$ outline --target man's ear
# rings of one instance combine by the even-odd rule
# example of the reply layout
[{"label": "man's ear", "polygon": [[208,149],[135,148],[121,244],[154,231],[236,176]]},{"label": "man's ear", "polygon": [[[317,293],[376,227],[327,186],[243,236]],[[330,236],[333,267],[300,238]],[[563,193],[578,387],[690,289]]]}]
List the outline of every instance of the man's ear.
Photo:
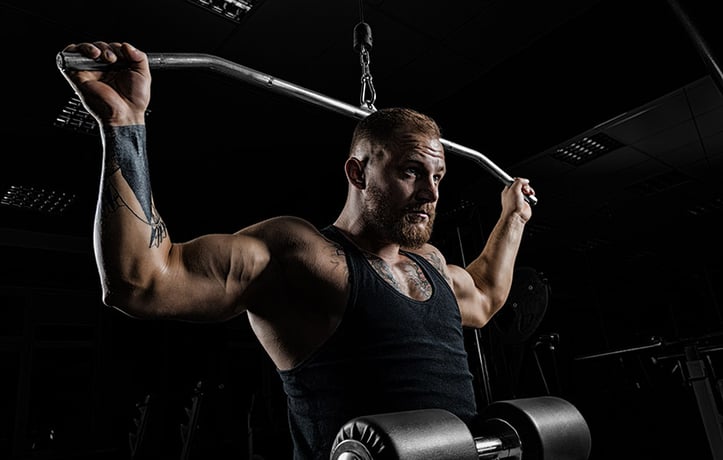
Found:
[{"label": "man's ear", "polygon": [[356,187],[361,189],[365,189],[365,183],[364,162],[354,157],[351,157],[346,161],[345,166],[346,174],[350,183]]}]

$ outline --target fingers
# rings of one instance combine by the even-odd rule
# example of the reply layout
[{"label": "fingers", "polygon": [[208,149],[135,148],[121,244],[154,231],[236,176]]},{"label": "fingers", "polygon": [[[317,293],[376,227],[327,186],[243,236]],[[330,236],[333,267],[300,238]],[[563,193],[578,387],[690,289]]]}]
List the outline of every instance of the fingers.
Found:
[{"label": "fingers", "polygon": [[113,42],[95,41],[76,44],[70,44],[62,50],[66,52],[80,53],[89,58],[112,64],[120,60],[128,61],[136,63],[142,62],[145,54],[126,42]]},{"label": "fingers", "polygon": [[107,49],[108,46],[102,42],[96,42],[92,43],[88,43],[70,44],[66,46],[63,50],[64,52],[77,53],[83,54],[83,55],[93,59],[98,59],[102,54],[104,49]]},{"label": "fingers", "polygon": [[535,191],[534,190],[529,184],[529,180],[526,180],[526,181],[522,186],[521,190],[523,194],[527,196],[531,196],[535,195]]},{"label": "fingers", "polygon": [[512,183],[507,187],[516,189],[526,195],[534,195],[534,189],[528,184],[530,183],[529,179],[520,177],[514,177]]},{"label": "fingers", "polygon": [[99,122],[131,124],[142,124],[150,98],[150,67],[146,54],[125,42],[115,42],[95,41],[66,45],[64,52],[80,54],[103,66],[88,66],[87,70],[68,70],[61,68],[63,75],[80,97],[88,111],[94,115]]},{"label": "fingers", "polygon": [[535,190],[530,184],[529,179],[520,177],[514,177],[512,182],[503,190],[503,195],[507,195],[508,199],[512,199],[514,195],[514,200],[520,203],[527,202],[528,206],[524,206],[529,209],[529,205],[535,204],[537,200],[535,196]]},{"label": "fingers", "polygon": [[536,203],[535,190],[530,184],[529,178],[514,177],[512,182],[503,189],[502,196],[502,201],[503,213],[520,217],[526,223],[531,216],[532,205]]},{"label": "fingers", "polygon": [[520,191],[525,195],[529,196],[535,194],[534,189],[529,185],[530,183],[529,179],[520,177],[515,177],[512,185],[519,184]]}]

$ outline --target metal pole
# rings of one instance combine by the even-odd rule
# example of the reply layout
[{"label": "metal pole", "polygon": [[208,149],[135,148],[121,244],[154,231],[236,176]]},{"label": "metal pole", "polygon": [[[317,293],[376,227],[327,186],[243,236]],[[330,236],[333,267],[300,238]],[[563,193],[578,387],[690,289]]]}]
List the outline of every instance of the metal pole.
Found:
[{"label": "metal pole", "polygon": [[723,95],[723,72],[708,44],[684,9],[680,5],[676,0],[667,0],[667,2],[690,37],[704,63],[709,70],[712,78],[718,88],[719,92]]},{"label": "metal pole", "polygon": [[[309,103],[358,119],[363,119],[373,111],[366,108],[359,107],[337,100],[317,92],[275,77],[214,55],[187,53],[147,53],[150,67],[154,69],[204,69],[285,95],[291,96]],[[476,162],[506,185],[510,185],[514,179],[483,154],[477,151],[445,139],[440,139],[445,149]],[[107,70],[114,66],[101,62],[97,62],[78,53],[70,53],[62,51],[56,55],[56,64],[61,71],[75,70]],[[537,204],[537,198],[533,196],[526,196],[527,201],[532,205]]]},{"label": "metal pole", "polygon": [[685,347],[685,354],[687,374],[688,381],[693,389],[707,437],[709,442],[709,446],[714,460],[719,460],[723,459],[723,426],[721,423],[721,415],[717,408],[717,404],[711,383],[711,377],[706,368],[705,363],[699,354],[695,345],[689,345]]}]

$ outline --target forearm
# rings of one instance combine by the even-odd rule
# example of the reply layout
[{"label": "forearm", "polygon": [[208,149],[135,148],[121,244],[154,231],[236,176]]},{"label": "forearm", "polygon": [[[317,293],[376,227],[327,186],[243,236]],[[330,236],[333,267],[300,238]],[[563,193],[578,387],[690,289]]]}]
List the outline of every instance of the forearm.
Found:
[{"label": "forearm", "polygon": [[516,260],[524,231],[525,221],[516,214],[510,214],[499,219],[493,228],[480,255],[465,268],[472,277],[477,288],[481,290],[489,300],[490,305],[490,316],[502,307],[510,292]]},{"label": "forearm", "polygon": [[151,191],[150,178],[146,153],[146,133],[144,124],[127,126],[104,126],[102,130],[104,154],[100,187],[95,219],[95,247],[96,257],[104,288],[104,298],[113,303],[118,299],[133,295],[152,283],[153,275],[164,267],[171,245],[164,222],[156,212]]}]

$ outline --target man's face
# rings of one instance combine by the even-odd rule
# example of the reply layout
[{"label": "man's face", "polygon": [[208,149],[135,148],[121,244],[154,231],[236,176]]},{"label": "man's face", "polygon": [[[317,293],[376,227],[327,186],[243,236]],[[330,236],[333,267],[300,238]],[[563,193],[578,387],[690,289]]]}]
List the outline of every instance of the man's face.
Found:
[{"label": "man's face", "polygon": [[384,239],[407,248],[418,248],[430,239],[433,227],[436,206],[439,196],[439,184],[445,172],[444,150],[438,139],[417,135],[406,135],[396,152],[384,151],[382,155],[375,157],[368,165],[368,178],[365,205],[365,223]]}]

